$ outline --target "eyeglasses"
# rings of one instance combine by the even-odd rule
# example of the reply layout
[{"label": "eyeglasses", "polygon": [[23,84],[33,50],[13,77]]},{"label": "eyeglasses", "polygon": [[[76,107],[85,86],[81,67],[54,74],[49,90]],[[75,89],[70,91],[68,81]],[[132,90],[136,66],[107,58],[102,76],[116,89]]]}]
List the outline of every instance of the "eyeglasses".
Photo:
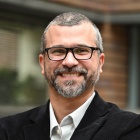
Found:
[{"label": "eyeglasses", "polygon": [[69,51],[71,51],[75,59],[80,60],[86,60],[90,59],[94,50],[99,50],[101,52],[100,48],[94,47],[80,46],[82,47],[67,48],[61,47],[57,47],[45,48],[44,51],[47,52],[49,59],[54,61],[63,60],[65,59]]}]

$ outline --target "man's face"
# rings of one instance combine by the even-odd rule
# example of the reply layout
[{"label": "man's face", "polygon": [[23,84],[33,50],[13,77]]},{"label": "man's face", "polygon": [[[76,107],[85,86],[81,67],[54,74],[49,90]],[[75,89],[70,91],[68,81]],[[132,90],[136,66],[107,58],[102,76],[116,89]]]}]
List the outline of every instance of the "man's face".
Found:
[{"label": "man's face", "polygon": [[[73,55],[71,51],[69,51],[66,58],[63,60],[55,61],[49,60],[49,59],[46,52],[43,56],[42,53],[39,57],[40,63],[42,69],[42,73],[46,78],[49,84],[50,88],[54,88],[56,92],[64,97],[69,98],[78,96],[90,89],[93,89],[96,82],[98,81],[100,73],[102,72],[102,66],[104,62],[104,55],[103,53],[99,55],[97,51],[93,51],[93,53],[91,59],[85,60],[76,60]],[[78,46],[86,46],[97,47],[95,42],[96,38],[95,32],[93,26],[90,25],[92,24],[86,23],[81,23],[83,24],[72,26],[63,26],[51,25],[48,30],[46,34],[47,45],[46,48],[48,48],[56,46],[62,46],[66,48],[72,48]]]}]

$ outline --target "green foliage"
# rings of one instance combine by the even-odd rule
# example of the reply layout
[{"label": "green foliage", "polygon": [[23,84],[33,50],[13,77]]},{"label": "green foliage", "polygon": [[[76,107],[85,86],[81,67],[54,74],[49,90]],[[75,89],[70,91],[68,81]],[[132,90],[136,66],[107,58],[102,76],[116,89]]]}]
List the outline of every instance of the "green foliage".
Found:
[{"label": "green foliage", "polygon": [[45,95],[46,87],[44,82],[44,84],[40,83],[39,82],[37,79],[32,76],[28,76],[25,81],[21,82],[20,83],[17,79],[17,72],[8,70],[0,70],[0,104],[12,104],[30,105],[34,105],[41,104],[46,101],[46,93]]},{"label": "green foliage", "polygon": [[27,104],[25,105],[29,104],[27,105],[33,104],[31,105],[36,104],[41,104],[41,103],[46,101],[46,96],[45,92],[46,94],[45,90],[46,90],[45,84],[39,83],[38,80],[31,76],[28,76],[26,80],[24,82],[20,83],[19,87],[17,91],[17,100],[18,104]]},{"label": "green foliage", "polygon": [[17,79],[16,81],[17,77],[17,73],[14,71],[7,70],[3,69],[4,70],[0,70],[0,102],[1,104],[6,103],[14,103],[15,101],[15,96],[14,91],[16,87],[17,89]]}]

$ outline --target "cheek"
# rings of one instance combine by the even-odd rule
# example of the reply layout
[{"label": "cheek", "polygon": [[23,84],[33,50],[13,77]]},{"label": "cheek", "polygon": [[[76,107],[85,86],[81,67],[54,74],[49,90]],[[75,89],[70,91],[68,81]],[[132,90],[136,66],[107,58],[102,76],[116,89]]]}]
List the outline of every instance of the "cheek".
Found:
[{"label": "cheek", "polygon": [[54,71],[57,67],[58,69],[58,64],[54,61],[50,62],[50,61],[46,63],[45,66],[45,73],[50,74],[48,75],[53,75],[54,73]]},{"label": "cheek", "polygon": [[94,73],[96,70],[97,72],[98,66],[99,68],[99,63],[95,62],[91,60],[88,64],[88,61],[87,64],[86,62],[84,66],[88,71],[88,75],[90,75]]},{"label": "cheek", "polygon": [[45,71],[44,69],[45,74],[50,75],[51,75],[52,67],[49,66],[52,66],[48,63],[46,63],[44,67]]},{"label": "cheek", "polygon": [[82,67],[88,71],[88,75],[90,75],[93,71],[95,68],[94,63],[93,62],[88,60],[89,61],[84,61],[81,63]]}]

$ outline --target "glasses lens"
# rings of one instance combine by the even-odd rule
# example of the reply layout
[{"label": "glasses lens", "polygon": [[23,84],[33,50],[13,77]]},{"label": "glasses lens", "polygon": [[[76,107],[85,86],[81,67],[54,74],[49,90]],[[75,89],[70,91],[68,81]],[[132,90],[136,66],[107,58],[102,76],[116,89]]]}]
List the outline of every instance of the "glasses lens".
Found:
[{"label": "glasses lens", "polygon": [[89,59],[91,57],[92,49],[88,47],[76,47],[76,49],[75,47],[73,51],[75,56],[77,59]]},{"label": "glasses lens", "polygon": [[50,48],[48,51],[49,57],[51,60],[60,60],[64,58],[66,54],[66,49],[65,48],[57,47],[52,47],[54,48]]}]

